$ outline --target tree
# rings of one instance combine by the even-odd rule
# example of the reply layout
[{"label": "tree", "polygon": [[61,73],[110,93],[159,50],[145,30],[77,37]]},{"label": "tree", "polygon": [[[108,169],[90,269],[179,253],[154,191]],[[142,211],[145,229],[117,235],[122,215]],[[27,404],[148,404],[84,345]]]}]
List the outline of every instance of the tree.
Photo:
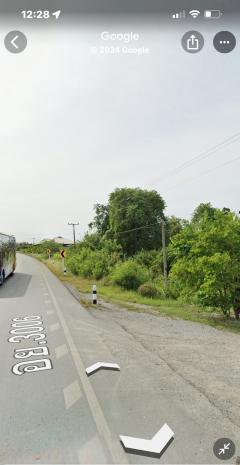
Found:
[{"label": "tree", "polygon": [[214,213],[209,216],[204,214],[201,219],[201,224],[197,226],[194,222],[187,227],[179,234],[173,238],[169,252],[173,261],[172,269],[170,273],[170,279],[180,295],[190,298],[196,298],[203,306],[210,306],[219,307],[226,316],[229,316],[232,307],[235,311],[236,292],[238,287],[237,282],[240,276],[240,220],[232,213],[215,209]]},{"label": "tree", "polygon": [[169,216],[171,217],[167,217],[166,224],[166,229],[167,243],[169,243],[171,239],[174,235],[179,234],[183,229],[183,228],[187,226],[189,222],[187,220],[179,218],[175,216]]},{"label": "tree", "polygon": [[201,203],[194,211],[193,215],[192,216],[192,222],[194,223],[198,223],[205,218],[206,218],[209,220],[213,220],[215,212],[217,209],[212,206],[211,203]]},{"label": "tree", "polygon": [[110,206],[98,203],[94,205],[95,215],[93,221],[88,225],[90,229],[94,229],[102,236],[106,233],[109,228],[109,207]]},{"label": "tree", "polygon": [[229,208],[225,207],[220,210],[212,206],[211,203],[201,203],[194,211],[193,215],[192,216],[192,222],[195,224],[199,223],[206,218],[210,221],[213,221],[215,218],[215,214],[217,211],[221,211],[224,213],[231,213],[231,211]]},{"label": "tree", "polygon": [[165,203],[161,196],[155,191],[149,191],[138,188],[119,188],[110,194],[109,199],[109,217],[110,231],[112,235],[121,245],[124,253],[129,256],[133,255],[142,249],[147,250],[156,249],[161,246],[161,232],[160,228],[161,220],[165,218],[163,212],[165,207]]}]

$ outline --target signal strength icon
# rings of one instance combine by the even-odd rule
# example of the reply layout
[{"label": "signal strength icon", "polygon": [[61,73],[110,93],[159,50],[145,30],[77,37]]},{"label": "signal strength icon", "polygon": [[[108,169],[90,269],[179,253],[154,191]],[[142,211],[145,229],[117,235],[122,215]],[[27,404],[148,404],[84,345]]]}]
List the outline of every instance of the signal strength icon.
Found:
[{"label": "signal strength icon", "polygon": [[175,19],[185,19],[186,17],[186,12],[184,9],[183,11],[173,14],[172,13],[172,18]]},{"label": "signal strength icon", "polygon": [[202,13],[198,10],[192,10],[188,13],[195,19]]}]

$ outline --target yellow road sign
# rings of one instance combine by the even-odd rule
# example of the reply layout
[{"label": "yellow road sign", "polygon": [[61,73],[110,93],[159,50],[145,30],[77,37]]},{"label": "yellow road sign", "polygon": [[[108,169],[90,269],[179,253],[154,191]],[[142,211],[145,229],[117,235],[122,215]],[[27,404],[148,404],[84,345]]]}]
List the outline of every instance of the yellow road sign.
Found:
[{"label": "yellow road sign", "polygon": [[60,252],[61,257],[64,258],[65,258],[66,254],[66,252],[63,248]]}]

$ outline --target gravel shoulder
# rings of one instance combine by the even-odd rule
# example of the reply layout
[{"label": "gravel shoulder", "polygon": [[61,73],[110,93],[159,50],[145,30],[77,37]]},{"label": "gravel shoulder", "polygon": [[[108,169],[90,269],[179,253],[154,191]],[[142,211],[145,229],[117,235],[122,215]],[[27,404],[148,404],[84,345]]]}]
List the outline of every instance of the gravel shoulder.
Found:
[{"label": "gravel shoulder", "polygon": [[[91,314],[102,323],[110,319],[123,331],[135,340],[143,351],[153,355],[166,364],[172,372],[195,389],[236,426],[240,428],[240,396],[239,392],[240,378],[239,364],[240,356],[240,342],[239,335],[225,331],[219,330],[203,324],[162,316],[153,309],[147,307],[147,313],[144,305],[132,304],[124,306],[99,300],[97,308],[91,305]],[[90,296],[82,295],[68,285],[68,289],[78,299],[89,299]],[[131,306],[135,311],[129,310]]]}]

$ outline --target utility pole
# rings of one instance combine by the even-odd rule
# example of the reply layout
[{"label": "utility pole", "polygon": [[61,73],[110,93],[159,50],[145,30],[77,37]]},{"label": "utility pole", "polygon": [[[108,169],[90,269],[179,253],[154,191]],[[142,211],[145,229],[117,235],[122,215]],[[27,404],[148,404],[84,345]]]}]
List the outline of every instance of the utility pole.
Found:
[{"label": "utility pole", "polygon": [[161,221],[162,227],[162,243],[163,259],[163,263],[164,281],[164,287],[167,288],[168,281],[167,270],[167,260],[166,243],[166,236],[165,225],[165,221],[163,220]]},{"label": "utility pole", "polygon": [[78,223],[72,223],[68,222],[68,225],[72,226],[73,230],[73,234],[74,244],[75,247],[76,243],[76,239],[75,230],[75,226],[78,226],[79,225],[79,221]]}]

